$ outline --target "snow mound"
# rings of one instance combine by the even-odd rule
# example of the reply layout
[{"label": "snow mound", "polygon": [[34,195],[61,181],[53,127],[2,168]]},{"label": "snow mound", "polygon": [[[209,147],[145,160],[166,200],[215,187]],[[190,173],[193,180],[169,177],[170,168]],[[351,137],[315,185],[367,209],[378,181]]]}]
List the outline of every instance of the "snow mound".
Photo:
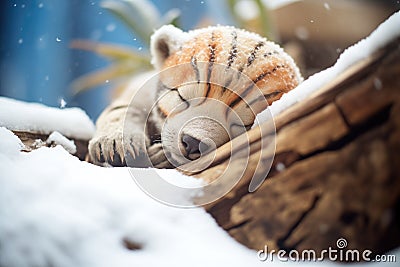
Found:
[{"label": "snow mound", "polygon": [[266,110],[257,115],[254,125],[257,125],[265,121],[271,117],[264,113],[268,113],[271,112],[273,117],[275,117],[291,106],[303,100],[339,75],[351,66],[362,60],[367,58],[376,51],[383,47],[400,36],[400,10],[390,17],[384,22],[366,38],[354,45],[346,49],[340,56],[335,65],[316,74],[310,77],[293,90],[285,94],[277,101],[276,101]]},{"label": "snow mound", "polygon": [[[165,267],[202,266],[298,266],[343,266],[342,264],[327,262],[314,262],[260,261],[257,256],[257,252],[246,248],[235,241],[215,223],[212,217],[201,208],[180,209],[164,205],[154,200],[140,190],[131,177],[128,168],[103,168],[80,161],[58,146],[53,148],[43,147],[28,153],[19,152],[21,141],[6,128],[0,128],[0,266],[26,267],[39,266],[71,267],[90,266],[100,267],[119,266],[161,266]],[[175,170],[158,170],[156,174],[166,177],[185,178]],[[139,249],[130,251],[123,245],[127,242],[136,245]],[[363,264],[352,266],[381,266],[386,264],[375,263],[367,265]],[[395,256],[400,257],[400,250],[396,250]],[[194,180],[187,177],[187,185]],[[396,266],[395,262],[386,265]],[[13,157],[9,155],[11,150]]]},{"label": "snow mound", "polygon": [[75,144],[73,140],[70,140],[58,132],[57,131],[53,131],[55,132],[51,133],[46,141],[47,144],[49,145],[53,144],[60,145],[67,151],[72,154],[75,154],[77,150]]},{"label": "snow mound", "polygon": [[[43,147],[29,153],[18,152],[21,144],[19,139],[8,130],[0,127],[0,225],[0,266],[12,266],[16,267],[39,266],[75,267],[80,266],[181,266],[246,266],[265,266],[257,258],[256,253],[235,242],[227,233],[220,229],[210,215],[201,208],[181,209],[170,207],[157,202],[141,191],[130,176],[128,168],[103,168],[80,161],[58,146],[53,148]],[[184,176],[173,170],[157,170],[158,175],[177,179]],[[140,245],[141,249],[131,251],[125,248],[123,239]],[[187,177],[187,184],[194,180]],[[10,150],[15,157],[10,157]]]},{"label": "snow mound", "polygon": [[18,155],[20,151],[24,146],[20,139],[10,131],[3,127],[0,127],[0,149],[4,154],[10,156],[8,157],[12,157]]},{"label": "snow mound", "polygon": [[44,134],[49,134],[56,131],[70,138],[75,138],[85,140],[91,139],[95,131],[95,127],[93,123],[84,111],[78,108],[69,108],[61,109],[47,106],[37,103],[28,103],[4,97],[0,97],[0,125],[11,130],[32,132]]}]

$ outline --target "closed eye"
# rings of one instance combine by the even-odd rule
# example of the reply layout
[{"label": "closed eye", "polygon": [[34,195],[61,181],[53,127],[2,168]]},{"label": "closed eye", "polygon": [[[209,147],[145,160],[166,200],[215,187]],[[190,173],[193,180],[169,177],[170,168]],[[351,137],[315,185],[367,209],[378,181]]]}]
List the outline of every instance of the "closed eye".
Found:
[{"label": "closed eye", "polygon": [[230,131],[234,136],[235,134],[235,136],[240,134],[250,129],[253,124],[248,125],[233,123],[230,126]]},{"label": "closed eye", "polygon": [[157,108],[160,114],[160,115],[164,115],[164,118],[172,115],[172,113],[176,114],[185,110],[189,108],[190,107],[190,103],[180,95],[178,90],[174,88],[169,90],[165,93],[160,96],[157,102]]}]

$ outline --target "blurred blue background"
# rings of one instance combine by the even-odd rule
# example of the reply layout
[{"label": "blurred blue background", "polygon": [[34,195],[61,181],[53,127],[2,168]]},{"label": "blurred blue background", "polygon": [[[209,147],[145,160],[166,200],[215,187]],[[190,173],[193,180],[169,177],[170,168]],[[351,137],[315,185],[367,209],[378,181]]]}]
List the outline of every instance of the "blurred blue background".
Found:
[{"label": "blurred blue background", "polygon": [[[123,44],[138,47],[142,45],[128,28],[108,12],[100,7],[100,0],[8,0],[0,2],[0,18],[1,22],[0,45],[0,95],[26,101],[39,102],[51,106],[60,106],[65,99],[67,107],[78,106],[84,109],[94,121],[110,100],[111,90],[107,85],[73,96],[70,89],[71,82],[78,77],[105,66],[109,64],[108,61],[90,52],[70,49],[70,42],[75,39],[85,39],[95,41]],[[207,6],[204,1],[190,0],[152,0],[162,14],[172,8],[178,8],[182,11],[180,21],[183,29],[188,30],[195,26],[207,12]],[[217,14],[212,15],[221,18],[220,10],[216,10]]]},{"label": "blurred blue background", "polygon": [[[26,101],[39,102],[51,106],[62,106],[65,100],[67,107],[77,106],[83,108],[94,121],[111,99],[112,89],[111,85],[107,84],[76,95],[72,95],[71,84],[76,78],[108,66],[110,62],[94,53],[70,48],[71,41],[81,39],[99,42],[126,45],[138,48],[144,46],[128,27],[106,10],[100,7],[101,0],[2,0],[0,4],[0,20],[1,24],[0,41],[0,95]],[[329,14],[324,15],[326,26],[346,18],[349,13],[354,22],[351,27],[339,28],[337,32],[326,35],[322,38],[318,37],[320,32],[324,32],[324,23],[310,24],[310,16],[320,16],[318,6],[324,6],[325,1],[299,1],[312,3],[316,9],[312,10],[305,4],[306,9],[302,10],[297,18],[291,17],[289,21],[294,21],[302,30],[306,29],[309,36],[305,39],[297,36],[297,31],[292,27],[284,28],[286,16],[279,16],[274,23],[281,26],[280,32],[281,42],[294,41],[305,56],[297,62],[304,63],[303,70],[313,73],[333,64],[342,50],[367,35],[381,22],[400,7],[399,1],[385,0],[380,1],[368,0],[330,0]],[[228,0],[147,0],[153,2],[162,15],[173,8],[181,9],[180,26],[186,31],[204,22],[204,18],[213,19],[205,23],[235,25],[235,21],[227,8]],[[345,12],[340,7],[345,1],[370,6],[371,14],[356,15],[358,6],[353,4],[355,11]],[[333,3],[338,3],[338,9],[333,8]]]}]

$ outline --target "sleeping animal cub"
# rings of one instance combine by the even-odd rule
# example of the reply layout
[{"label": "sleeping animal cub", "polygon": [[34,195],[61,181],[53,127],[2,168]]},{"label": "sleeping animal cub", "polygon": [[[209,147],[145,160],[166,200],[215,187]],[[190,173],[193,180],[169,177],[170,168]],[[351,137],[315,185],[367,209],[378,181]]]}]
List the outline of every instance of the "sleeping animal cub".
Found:
[{"label": "sleeping animal cub", "polygon": [[264,109],[283,94],[296,87],[302,80],[301,74],[292,59],[277,45],[256,34],[232,27],[224,26],[209,27],[188,32],[184,32],[174,26],[168,25],[162,27],[154,33],[151,39],[152,62],[155,68],[154,72],[141,75],[132,86],[103,111],[97,122],[96,134],[89,144],[89,156],[93,163],[106,166],[169,167],[177,166],[196,159],[244,132],[252,126],[256,114]]}]

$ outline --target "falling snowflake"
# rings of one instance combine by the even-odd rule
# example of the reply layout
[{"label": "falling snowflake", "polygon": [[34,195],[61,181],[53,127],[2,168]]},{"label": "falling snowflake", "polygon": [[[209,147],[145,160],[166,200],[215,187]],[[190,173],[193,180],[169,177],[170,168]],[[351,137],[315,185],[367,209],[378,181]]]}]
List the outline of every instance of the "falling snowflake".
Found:
[{"label": "falling snowflake", "polygon": [[375,89],[377,90],[381,90],[382,88],[382,82],[379,78],[375,78],[373,82],[374,84]]},{"label": "falling snowflake", "polygon": [[296,28],[295,31],[296,36],[301,40],[307,40],[309,37],[309,33],[308,29],[302,26],[300,26]]},{"label": "falling snowflake", "polygon": [[279,172],[281,172],[285,170],[286,168],[286,167],[283,163],[279,162],[276,166],[276,170]]},{"label": "falling snowflake", "polygon": [[111,23],[106,26],[106,31],[111,32],[112,32],[116,29],[116,25],[113,23]]},{"label": "falling snowflake", "polygon": [[62,97],[60,100],[60,108],[65,108],[65,107],[67,103]]}]

